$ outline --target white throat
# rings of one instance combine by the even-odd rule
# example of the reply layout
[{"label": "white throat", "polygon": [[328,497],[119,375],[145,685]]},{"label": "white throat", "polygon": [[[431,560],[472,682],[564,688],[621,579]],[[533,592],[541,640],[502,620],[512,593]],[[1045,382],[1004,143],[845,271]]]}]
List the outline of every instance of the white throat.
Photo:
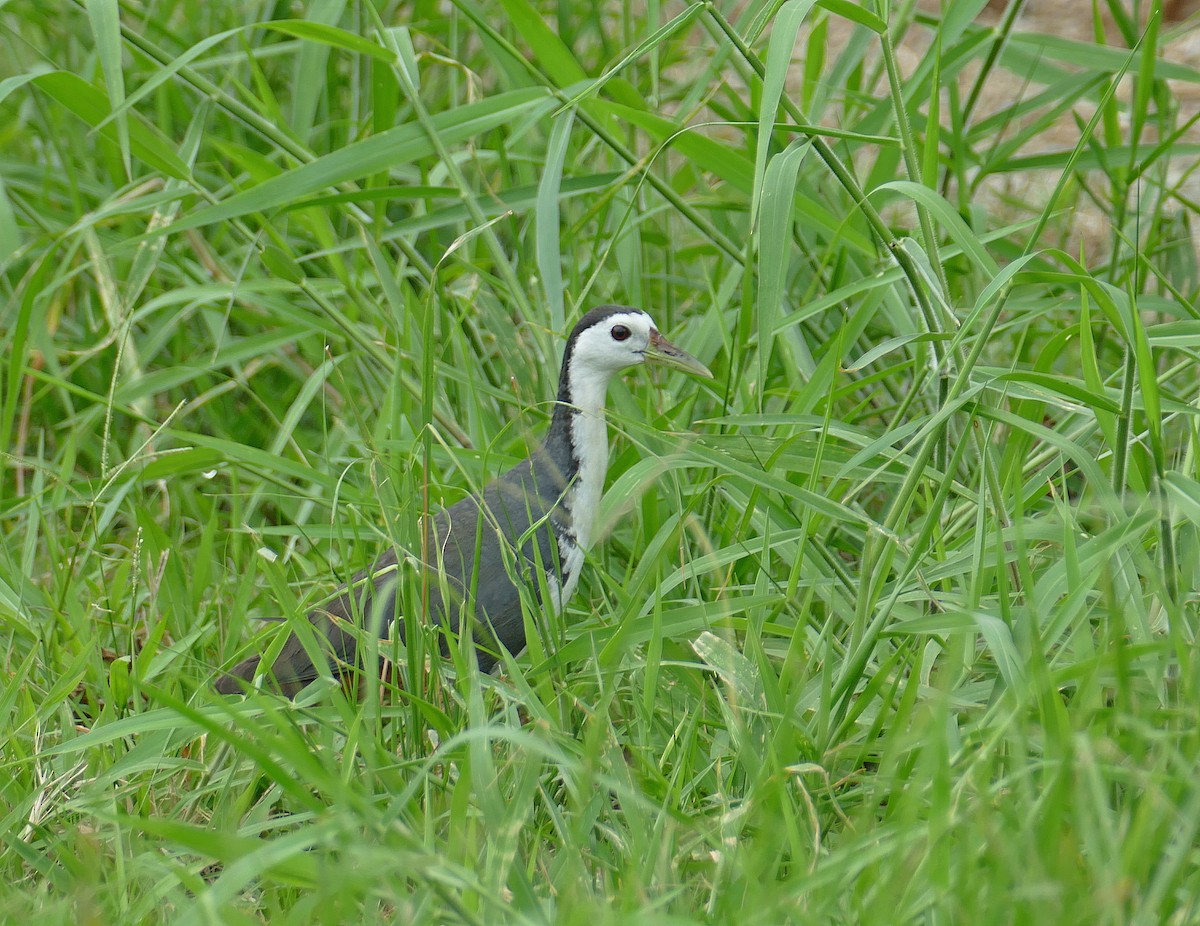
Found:
[{"label": "white throat", "polygon": [[571,514],[572,529],[580,546],[586,550],[593,540],[594,521],[603,490],[607,470],[609,449],[605,412],[606,393],[611,373],[572,363],[569,372],[569,384],[574,410],[571,420],[571,439],[575,456],[579,463],[578,473],[564,500]]}]

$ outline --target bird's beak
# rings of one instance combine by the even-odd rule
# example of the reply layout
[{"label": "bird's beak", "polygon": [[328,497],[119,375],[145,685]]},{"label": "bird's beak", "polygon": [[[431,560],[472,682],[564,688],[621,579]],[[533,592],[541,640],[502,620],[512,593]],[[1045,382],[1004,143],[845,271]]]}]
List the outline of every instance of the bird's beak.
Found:
[{"label": "bird's beak", "polygon": [[705,365],[691,355],[674,345],[661,335],[657,330],[651,328],[649,343],[644,353],[647,362],[656,363],[675,368],[691,374],[705,378],[712,379],[713,375]]}]

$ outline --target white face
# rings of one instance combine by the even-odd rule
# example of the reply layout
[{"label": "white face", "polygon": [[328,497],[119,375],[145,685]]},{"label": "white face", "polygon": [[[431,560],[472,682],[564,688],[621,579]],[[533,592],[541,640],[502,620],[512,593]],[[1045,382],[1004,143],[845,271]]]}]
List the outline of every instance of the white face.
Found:
[{"label": "white face", "polygon": [[619,371],[645,362],[647,350],[656,331],[653,320],[644,312],[633,311],[613,314],[580,334],[574,346],[572,364],[598,373],[610,375]]}]

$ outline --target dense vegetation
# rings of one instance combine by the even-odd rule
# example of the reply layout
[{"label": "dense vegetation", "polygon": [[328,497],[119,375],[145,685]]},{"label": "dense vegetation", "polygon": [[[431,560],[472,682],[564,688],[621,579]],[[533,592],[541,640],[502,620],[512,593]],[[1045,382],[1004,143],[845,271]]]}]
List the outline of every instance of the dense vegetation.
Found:
[{"label": "dense vegetation", "polygon": [[[11,921],[49,923],[431,922],[1189,923],[1200,917],[1200,608],[1200,321],[1195,231],[1199,72],[1165,52],[1196,26],[1157,2],[1076,4],[1087,39],[1027,31],[1024,3],[771,0],[610,4],[502,0],[246,3],[15,0],[0,6],[0,449],[0,732],[0,911]],[[279,634],[261,619],[300,616],[388,543],[411,544],[421,513],[456,499],[525,454],[545,423],[564,332],[586,308],[608,301],[646,306],[671,338],[713,367],[715,382],[638,371],[611,390],[614,448],[605,524],[573,606],[492,676],[458,658],[416,661],[356,702],[319,684],[299,699],[216,697],[214,673]]]}]

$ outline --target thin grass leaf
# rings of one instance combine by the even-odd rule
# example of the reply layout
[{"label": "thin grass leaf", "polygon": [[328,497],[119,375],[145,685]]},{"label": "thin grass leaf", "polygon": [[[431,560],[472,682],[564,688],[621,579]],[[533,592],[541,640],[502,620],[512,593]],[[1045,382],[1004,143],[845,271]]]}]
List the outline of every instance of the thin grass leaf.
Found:
[{"label": "thin grass leaf", "polygon": [[817,0],[787,0],[776,15],[772,28],[760,101],[757,137],[759,141],[755,153],[753,192],[751,203],[751,222],[757,219],[765,191],[764,184],[771,141],[786,77],[789,71],[800,26]]},{"label": "thin grass leaf", "polygon": [[540,62],[545,71],[558,87],[566,88],[587,79],[588,75],[569,48],[547,25],[539,12],[525,0],[500,0],[508,20],[516,33],[522,37],[532,50],[534,59]]},{"label": "thin grass leaf", "polygon": [[[257,212],[272,211],[292,202],[297,197],[369,175],[431,154],[434,148],[419,125],[404,125],[345,147],[236,194],[221,202],[201,209],[167,227],[164,233],[176,233]],[[528,114],[531,108],[549,108],[549,98],[540,90],[522,90],[505,93],[433,118],[433,123],[443,144],[456,144]]]},{"label": "thin grass leaf", "polygon": [[831,13],[863,26],[877,34],[881,34],[887,30],[887,25],[884,20],[870,10],[846,0],[818,0],[819,4]]},{"label": "thin grass leaf", "polygon": [[[758,329],[758,383],[765,384],[771,361],[779,318],[784,314],[784,295],[787,274],[791,265],[793,211],[798,173],[809,150],[808,141],[802,139],[794,142],[783,152],[772,158],[767,168],[759,200],[760,208],[757,238],[759,257],[759,281],[757,307]],[[796,363],[796,357],[791,355],[788,362]],[[811,375],[811,367],[804,371]]]},{"label": "thin grass leaf", "polygon": [[[585,99],[597,95],[607,84],[630,64],[656,49],[668,39],[692,23],[706,9],[701,5],[690,5],[627,52],[598,78],[585,82],[584,88],[573,95],[554,115],[556,116],[569,109],[573,109]],[[622,93],[622,102],[631,105],[628,93]]]},{"label": "thin grass leaf", "polygon": [[[387,64],[395,63],[396,56],[385,47],[361,36],[340,28],[333,24],[341,15],[337,8],[345,5],[339,2],[319,14],[324,21],[313,19],[274,20],[257,24],[255,28],[276,32],[345,51],[357,55],[364,55]],[[306,69],[303,73],[312,73],[312,67],[323,67],[320,61],[299,59]]]},{"label": "thin grass leaf", "polygon": [[[111,111],[110,102],[104,93],[74,74],[60,71],[37,74],[31,80],[40,90],[93,127],[102,135],[120,143],[120,134],[105,122]],[[175,179],[186,179],[189,172],[168,141],[157,128],[136,116],[126,121],[129,152],[151,168]]]},{"label": "thin grass leaf", "polygon": [[896,180],[881,185],[876,190],[897,192],[918,203],[929,211],[951,238],[989,279],[999,272],[997,264],[982,246],[977,237],[948,202],[931,189],[909,180]]},{"label": "thin grass leaf", "polygon": [[[116,0],[88,0],[87,9],[104,78],[110,108],[115,111],[121,107],[125,97],[124,74],[121,61],[120,10]],[[127,178],[132,175],[128,119],[124,114],[113,115],[116,125],[116,135]]]},{"label": "thin grass leaf", "polygon": [[553,330],[564,330],[566,318],[562,271],[562,249],[560,234],[559,198],[561,194],[563,169],[570,132],[574,122],[574,113],[565,112],[555,118],[548,143],[545,168],[538,186],[535,211],[537,226],[537,262],[543,287],[550,309],[550,319]]}]

